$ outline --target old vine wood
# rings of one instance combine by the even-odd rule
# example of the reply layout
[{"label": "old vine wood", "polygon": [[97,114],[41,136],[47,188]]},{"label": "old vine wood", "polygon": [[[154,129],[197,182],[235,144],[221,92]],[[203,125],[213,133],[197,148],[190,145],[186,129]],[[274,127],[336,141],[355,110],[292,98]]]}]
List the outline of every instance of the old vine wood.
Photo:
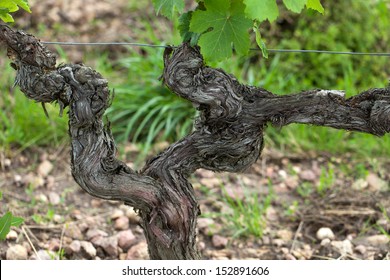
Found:
[{"label": "old vine wood", "polygon": [[16,31],[1,23],[0,41],[7,47],[9,56],[16,71],[16,83],[27,97],[38,102],[58,102],[61,112],[64,108],[69,107],[69,133],[71,140],[71,168],[74,179],[86,193],[98,198],[122,201],[138,210],[148,244],[150,259],[201,259],[196,244],[196,226],[199,209],[193,188],[187,178],[199,167],[214,171],[242,172],[259,158],[263,145],[263,134],[268,123],[280,127],[293,123],[302,123],[368,133],[380,136],[390,132],[390,88],[370,89],[348,99],[344,98],[343,92],[328,90],[312,90],[294,94],[279,96],[264,89],[240,84],[236,78],[220,69],[206,67],[198,48],[184,44],[175,48],[167,48],[164,54],[163,82],[176,94],[190,101],[200,113],[194,124],[194,131],[146,163],[142,170],[136,172],[116,158],[116,147],[108,125],[103,123],[102,118],[111,101],[107,80],[91,68],[83,65],[75,64],[56,65],[55,55],[43,46],[38,39],[21,31]]}]

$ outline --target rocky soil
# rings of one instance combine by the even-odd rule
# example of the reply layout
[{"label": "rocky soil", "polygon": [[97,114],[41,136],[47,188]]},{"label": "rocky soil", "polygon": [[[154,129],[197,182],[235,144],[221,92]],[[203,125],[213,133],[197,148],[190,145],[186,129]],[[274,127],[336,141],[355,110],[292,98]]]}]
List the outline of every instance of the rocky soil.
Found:
[{"label": "rocky soil", "polygon": [[[389,175],[371,171],[363,178],[346,177],[338,168],[344,164],[351,164],[352,159],[329,158],[319,155],[313,158],[283,156],[279,153],[266,150],[262,158],[246,174],[218,174],[205,170],[198,170],[191,179],[198,197],[202,214],[198,221],[198,243],[204,259],[390,259],[390,218],[390,204]],[[85,193],[75,183],[70,175],[68,147],[50,152],[38,149],[32,149],[3,158],[1,162],[0,187],[3,193],[1,212],[10,209],[14,214],[26,218],[22,227],[12,229],[5,242],[0,242],[0,259],[148,259],[147,245],[135,210],[117,202],[98,200]],[[264,215],[256,216],[249,206],[242,215],[255,217],[263,222],[263,236],[255,236],[244,229],[248,226],[234,215],[235,203],[253,204],[254,193],[257,204],[264,205],[264,197],[271,197],[271,204],[264,209]],[[322,193],[318,188],[325,176],[321,166],[333,166],[334,180]],[[137,149],[132,145],[123,149],[132,157]],[[130,158],[123,157],[130,166],[135,166]]]}]

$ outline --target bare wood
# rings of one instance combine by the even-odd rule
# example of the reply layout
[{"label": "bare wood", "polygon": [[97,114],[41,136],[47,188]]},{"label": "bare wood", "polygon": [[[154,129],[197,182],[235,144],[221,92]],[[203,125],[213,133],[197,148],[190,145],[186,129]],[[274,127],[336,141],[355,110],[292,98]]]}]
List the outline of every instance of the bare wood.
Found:
[{"label": "bare wood", "polygon": [[39,102],[59,102],[61,109],[69,106],[69,131],[72,149],[71,156],[72,175],[76,181],[86,192],[98,198],[122,201],[138,210],[148,243],[150,257],[154,259],[200,259],[196,246],[196,222],[199,209],[193,188],[186,178],[198,168],[204,168],[215,171],[241,172],[257,160],[263,147],[263,133],[268,123],[279,126],[295,123],[304,123],[370,133],[380,136],[390,131],[390,88],[369,90],[349,99],[345,99],[340,91],[315,90],[284,96],[277,96],[264,89],[242,85],[232,76],[219,69],[206,67],[198,49],[185,44],[175,49],[167,49],[164,54],[164,82],[174,93],[192,102],[200,114],[194,125],[194,132],[169,147],[162,153],[146,163],[143,169],[137,172],[116,158],[115,144],[109,128],[102,120],[103,114],[110,104],[110,95],[107,81],[97,72],[86,66],[69,64],[56,67],[54,56],[33,36],[14,30],[1,23],[0,41],[5,42],[17,73],[16,82],[27,97]]}]

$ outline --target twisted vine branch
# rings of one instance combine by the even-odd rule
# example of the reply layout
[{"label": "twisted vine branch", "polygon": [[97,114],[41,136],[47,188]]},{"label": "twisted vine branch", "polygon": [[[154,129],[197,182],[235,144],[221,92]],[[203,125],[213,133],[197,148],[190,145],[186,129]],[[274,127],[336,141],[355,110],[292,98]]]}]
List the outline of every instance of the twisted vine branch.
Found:
[{"label": "twisted vine branch", "polygon": [[71,158],[72,174],[75,180],[86,192],[98,198],[122,201],[138,210],[148,243],[149,252],[151,259],[200,259],[196,244],[196,221],[199,210],[193,188],[186,178],[198,168],[204,168],[215,171],[241,172],[257,160],[263,147],[263,133],[268,122],[280,127],[292,123],[304,123],[370,133],[380,136],[390,132],[390,88],[372,89],[346,100],[341,91],[315,90],[279,97],[266,90],[240,84],[235,78],[221,70],[205,66],[199,50],[184,44],[174,50],[168,48],[164,54],[164,82],[174,93],[192,102],[200,113],[195,122],[194,132],[174,144],[145,164],[144,168],[138,172],[131,169],[115,157],[116,153],[115,143],[108,127],[103,124],[102,117],[110,102],[110,95],[107,81],[98,73],[89,67],[71,64],[56,66],[55,56],[42,45],[34,36],[13,30],[6,25],[0,24],[0,39],[6,46],[13,66],[17,71],[15,82],[28,97],[38,102],[58,102],[61,110],[69,106],[69,132],[71,139]]}]

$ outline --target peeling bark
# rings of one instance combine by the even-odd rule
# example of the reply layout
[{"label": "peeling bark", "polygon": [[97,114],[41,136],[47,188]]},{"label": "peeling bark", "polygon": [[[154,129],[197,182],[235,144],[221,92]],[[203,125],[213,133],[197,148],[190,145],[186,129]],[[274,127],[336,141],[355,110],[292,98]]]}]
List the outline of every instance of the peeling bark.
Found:
[{"label": "peeling bark", "polygon": [[17,71],[15,82],[28,97],[38,102],[59,102],[61,112],[65,107],[69,107],[69,132],[71,140],[71,159],[72,175],[81,188],[93,196],[103,199],[117,200],[138,209],[152,259],[200,259],[196,245],[196,222],[199,210],[194,191],[187,177],[200,167],[215,171],[241,172],[257,161],[263,147],[263,133],[268,123],[278,126],[284,126],[293,123],[303,123],[369,133],[380,136],[390,132],[390,88],[368,90],[346,100],[341,91],[314,90],[288,95],[278,96],[264,89],[240,84],[235,78],[221,70],[205,66],[199,50],[184,44],[175,49],[167,48],[164,54],[164,83],[176,94],[190,101],[200,112],[194,124],[194,132],[174,144],[145,164],[141,171],[134,171],[116,158],[116,147],[109,128],[101,119],[111,100],[107,81],[98,73],[89,67],[71,64],[56,66],[55,56],[42,45],[34,36],[13,30],[6,25],[0,24],[0,41],[6,44],[13,66]]}]

